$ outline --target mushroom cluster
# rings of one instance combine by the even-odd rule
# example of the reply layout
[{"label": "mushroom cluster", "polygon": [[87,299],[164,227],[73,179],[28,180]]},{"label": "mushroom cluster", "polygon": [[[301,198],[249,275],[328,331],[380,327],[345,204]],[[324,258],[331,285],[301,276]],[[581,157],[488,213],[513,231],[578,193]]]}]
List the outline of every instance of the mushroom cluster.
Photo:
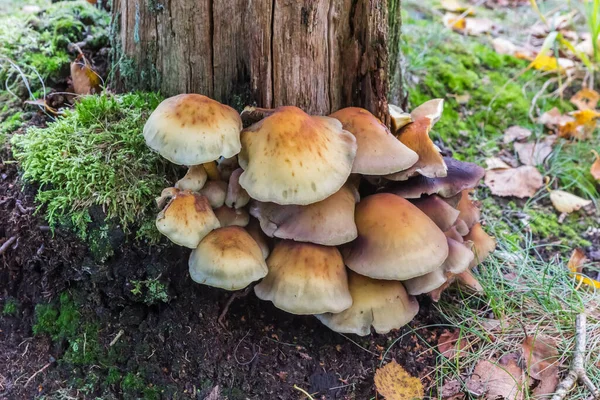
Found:
[{"label": "mushroom cluster", "polygon": [[314,315],[333,331],[366,335],[372,331],[386,333],[407,323],[417,314],[419,306],[414,296],[425,294],[437,302],[442,291],[456,281],[476,291],[482,288],[470,271],[494,249],[495,241],[481,228],[479,209],[468,195],[485,173],[479,166],[442,156],[428,134],[442,115],[443,100],[430,100],[408,113],[390,105],[391,130],[367,110],[354,107],[344,108],[328,116],[309,115],[297,107],[287,106],[270,109],[248,107],[240,114],[227,106],[199,94],[182,94],[164,100],[151,115],[144,128],[144,136],[149,147],[174,163],[188,167],[188,173],[172,187],[164,190],[156,202],[161,209],[156,221],[157,229],[175,243],[193,249],[189,259],[189,274],[195,282],[228,290],[238,290],[257,282],[253,289],[257,296],[292,314]]}]

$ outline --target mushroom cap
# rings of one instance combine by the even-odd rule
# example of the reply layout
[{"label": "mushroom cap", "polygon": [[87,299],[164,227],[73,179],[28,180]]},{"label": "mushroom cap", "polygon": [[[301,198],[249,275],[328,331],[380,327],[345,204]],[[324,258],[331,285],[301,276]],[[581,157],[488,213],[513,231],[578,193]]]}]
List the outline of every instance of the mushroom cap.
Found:
[{"label": "mushroom cap", "polygon": [[456,278],[460,284],[467,287],[476,292],[483,292],[483,288],[479,281],[475,276],[471,270],[466,270],[456,276]]},{"label": "mushroom cap", "polygon": [[202,189],[205,184],[207,180],[207,173],[202,165],[192,165],[188,170],[185,176],[181,179],[176,182],[174,186],[178,189],[183,190],[188,190],[198,192]]},{"label": "mushroom cap", "polygon": [[254,289],[257,296],[263,300],[272,301],[276,307],[293,314],[319,314],[329,312],[338,313],[348,308],[353,304],[348,287],[347,273],[340,252],[334,247],[328,247],[315,244],[282,240],[276,244],[267,260],[268,274]]},{"label": "mushroom cap", "polygon": [[431,119],[433,125],[438,122],[441,117],[443,112],[444,100],[442,99],[432,99],[423,103],[411,111],[411,116],[414,121],[420,118],[425,117]]},{"label": "mushroom cap", "polygon": [[451,228],[444,232],[444,233],[448,239],[449,238],[461,243],[464,242],[463,236],[459,233],[456,226],[451,227]]},{"label": "mushroom cap", "polygon": [[468,228],[471,229],[475,224],[479,222],[481,213],[478,207],[470,198],[468,190],[464,190],[462,195],[457,205],[457,209],[458,209],[460,213],[459,218],[464,221]]},{"label": "mushroom cap", "polygon": [[199,192],[202,195],[208,198],[210,204],[213,209],[221,207],[225,203],[225,199],[227,190],[227,183],[223,181],[218,180],[216,181],[208,181],[204,186]]},{"label": "mushroom cap", "polygon": [[356,107],[348,107],[337,111],[329,116],[340,121],[344,129],[356,136],[357,148],[356,156],[352,168],[352,173],[371,175],[383,175],[405,170],[417,162],[418,158],[417,154],[395,138],[381,121],[367,110]]},{"label": "mushroom cap", "polygon": [[357,148],[355,136],[342,129],[342,125],[337,119],[320,116],[311,116],[296,107],[287,106],[275,109],[270,115],[242,131],[241,136],[243,148],[238,157],[240,165],[244,170],[239,179],[240,184],[252,198],[265,202],[274,202],[280,204],[308,204],[323,200],[339,190],[346,181],[351,171]]},{"label": "mushroom cap", "polygon": [[457,241],[451,238],[447,238],[449,250],[449,253],[447,258],[442,265],[443,270],[448,273],[456,275],[461,273],[468,269],[475,256],[471,249],[472,245],[471,241],[463,242]]},{"label": "mushroom cap", "polygon": [[251,236],[242,227],[230,226],[216,229],[203,238],[198,247],[191,252],[189,260],[189,272],[192,279],[198,283],[229,290],[236,290],[244,288],[253,282],[265,277],[268,271],[261,249]]},{"label": "mushroom cap", "polygon": [[473,268],[480,263],[484,261],[495,248],[496,246],[496,240],[485,232],[482,227],[480,223],[476,223],[470,230],[468,234],[464,236],[464,240],[469,240],[473,242],[473,252],[476,254],[470,265],[470,268]]},{"label": "mushroom cap", "polygon": [[391,121],[392,132],[395,134],[399,129],[412,122],[413,120],[410,113],[404,112],[401,108],[397,106],[392,104],[388,104],[388,109]]},{"label": "mushroom cap", "polygon": [[455,223],[460,212],[451,206],[440,197],[435,195],[420,198],[413,201],[412,203],[423,212],[444,232],[450,229]]},{"label": "mushroom cap", "polygon": [[363,336],[370,334],[370,327],[373,326],[376,332],[380,334],[388,333],[393,329],[398,329],[411,321],[418,312],[419,306],[415,298],[408,295],[401,282],[396,281],[376,280],[348,271],[348,283],[353,302],[350,308],[337,314],[331,313],[320,314],[315,316],[325,325],[336,332],[345,333],[352,333]]},{"label": "mushroom cap", "polygon": [[233,209],[224,205],[213,210],[216,217],[220,223],[223,227],[235,225],[237,226],[244,227],[248,225],[250,217],[249,213],[244,209]]},{"label": "mushroom cap", "polygon": [[227,189],[227,193],[225,203],[229,207],[236,208],[236,209],[244,207],[250,201],[250,197],[246,191],[246,190],[241,187],[239,183],[239,178],[243,171],[240,167],[234,171],[230,175]]},{"label": "mushroom cap", "polygon": [[448,256],[448,249],[446,237],[430,218],[408,201],[398,196],[387,193],[379,193],[365,198],[356,206],[355,219],[358,231],[358,238],[353,242],[345,246],[344,251],[346,265],[355,272],[376,279],[405,280],[431,272],[440,266]]},{"label": "mushroom cap", "polygon": [[463,236],[467,235],[469,232],[469,228],[465,222],[462,219],[458,218],[457,218],[456,222],[454,225],[454,227],[459,234]]},{"label": "mushroom cap", "polygon": [[481,167],[475,164],[456,160],[445,156],[444,160],[448,168],[447,177],[431,178],[423,176],[416,176],[402,182],[395,182],[388,186],[387,191],[406,198],[418,198],[425,194],[429,195],[434,194],[438,194],[444,198],[448,198],[456,195],[466,189],[474,188],[479,182],[485,174],[485,170]]},{"label": "mushroom cap", "polygon": [[419,174],[430,178],[443,177],[447,175],[447,167],[440,153],[439,149],[433,142],[429,136],[430,130],[433,124],[431,119],[426,117],[422,117],[415,120],[398,131],[396,136],[399,141],[418,154],[418,160],[409,168],[404,171],[385,176],[386,179],[397,181],[402,181],[407,179],[412,176]]},{"label": "mushroom cap", "polygon": [[222,179],[228,181],[231,175],[235,170],[239,168],[238,160],[237,159],[237,155],[229,158],[224,158],[222,157],[217,160],[217,168]]},{"label": "mushroom cap", "polygon": [[269,239],[261,229],[259,221],[255,218],[250,218],[248,225],[245,228],[252,237],[260,247],[263,254],[263,258],[265,259],[269,256],[270,252]]},{"label": "mushroom cap", "polygon": [[143,132],[147,145],[173,163],[183,165],[195,165],[216,160],[221,156],[226,158],[231,157],[241,150],[240,135],[242,124],[239,114],[232,108],[202,95],[196,94],[181,94],[166,99],[155,109],[145,124]]},{"label": "mushroom cap", "polygon": [[220,227],[219,221],[210,206],[208,199],[200,194],[189,191],[178,191],[171,199],[167,205],[158,215],[156,221],[156,225],[158,230],[176,244],[190,248],[196,248],[202,239],[210,232],[215,229]]},{"label": "mushroom cap", "polygon": [[355,204],[359,199],[358,190],[349,182],[331,196],[319,202],[307,205],[280,205],[273,203],[264,203],[256,201],[251,202],[250,213],[260,221],[261,227],[267,236],[332,246],[338,245],[352,241],[357,237],[357,229],[354,220]]},{"label": "mushroom cap", "polygon": [[402,282],[406,289],[407,293],[414,296],[430,292],[443,285],[448,279],[442,267],[440,267],[429,273],[403,281]]}]

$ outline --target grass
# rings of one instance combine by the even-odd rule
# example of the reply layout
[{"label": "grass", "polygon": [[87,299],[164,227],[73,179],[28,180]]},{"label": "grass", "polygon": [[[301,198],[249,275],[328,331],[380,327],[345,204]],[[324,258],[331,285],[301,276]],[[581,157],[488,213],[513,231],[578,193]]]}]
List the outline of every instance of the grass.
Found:
[{"label": "grass", "polygon": [[154,228],[154,197],[167,185],[168,167],[159,155],[148,149],[141,133],[143,125],[149,114],[160,102],[160,97],[155,94],[139,94],[87,96],[81,99],[72,111],[68,111],[66,115],[49,124],[47,128],[31,128],[23,135],[15,135],[12,140],[14,156],[20,163],[25,181],[40,185],[36,198],[50,225],[54,227],[60,224],[71,225],[84,239],[88,234],[88,224],[92,222],[90,207],[99,207],[104,211],[106,223],[117,225],[127,233],[137,227],[139,236],[152,239],[157,237]]}]

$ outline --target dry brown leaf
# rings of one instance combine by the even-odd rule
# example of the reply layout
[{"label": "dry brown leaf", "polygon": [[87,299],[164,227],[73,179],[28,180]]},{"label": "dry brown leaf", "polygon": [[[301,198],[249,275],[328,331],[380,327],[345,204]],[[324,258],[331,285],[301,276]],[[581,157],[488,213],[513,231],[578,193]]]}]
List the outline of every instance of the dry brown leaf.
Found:
[{"label": "dry brown leaf", "polygon": [[599,180],[600,180],[600,157],[596,151],[592,149],[592,153],[595,155],[595,160],[590,169],[590,172],[594,179]]},{"label": "dry brown leaf", "polygon": [[446,331],[442,333],[438,339],[437,348],[439,353],[445,357],[451,359],[461,354],[462,351],[467,345],[466,339],[460,337],[460,330],[455,330],[453,331]]},{"label": "dry brown leaf", "polygon": [[99,75],[91,68],[91,65],[87,59],[81,53],[74,62],[72,62],[70,67],[73,89],[76,94],[83,95],[99,93],[101,82]]},{"label": "dry brown leaf", "polygon": [[533,390],[533,395],[537,397],[544,397],[554,392],[559,381],[558,363],[559,359],[555,341],[552,338],[539,335],[537,336],[528,336],[522,344],[523,355],[529,376],[539,381],[539,383]]},{"label": "dry brown leaf", "polygon": [[35,100],[28,100],[24,102],[25,104],[34,105],[38,106],[48,112],[55,115],[59,115],[63,113],[54,108],[48,105],[45,99],[37,99]]},{"label": "dry brown leaf", "polygon": [[570,98],[571,103],[572,103],[580,110],[595,109],[597,104],[600,99],[600,94],[592,89],[587,88],[583,88]]},{"label": "dry brown leaf", "polygon": [[521,400],[524,398],[523,389],[525,383],[522,369],[517,365],[517,357],[514,353],[503,357],[497,364],[494,360],[481,360],[476,366],[471,376],[466,383],[467,390],[475,396],[491,400],[503,399],[512,400]]},{"label": "dry brown leaf", "polygon": [[410,376],[401,366],[393,361],[381,368],[377,369],[374,378],[376,390],[388,400],[401,400],[422,399],[424,395],[424,391],[423,386],[419,378]]},{"label": "dry brown leaf", "polygon": [[550,193],[550,199],[552,203],[556,210],[563,213],[570,213],[578,210],[591,204],[593,202],[591,200],[587,200],[562,190],[551,190]]},{"label": "dry brown leaf", "polygon": [[503,142],[507,144],[511,143],[516,140],[522,140],[528,138],[532,132],[528,129],[518,126],[510,126],[504,133]]},{"label": "dry brown leaf", "polygon": [[514,44],[508,40],[501,37],[497,37],[492,40],[492,44],[495,50],[498,54],[502,54],[513,55],[518,51],[519,51],[519,47]]},{"label": "dry brown leaf", "polygon": [[486,173],[484,181],[494,195],[501,196],[512,196],[521,198],[532,197],[543,185],[543,177],[535,167],[531,166],[523,166],[516,168],[488,170]]},{"label": "dry brown leaf", "polygon": [[461,392],[461,384],[458,380],[454,379],[454,380],[447,381],[442,385],[441,392],[441,398],[445,400],[451,400],[449,399],[456,400],[461,399],[465,397],[465,394]]},{"label": "dry brown leaf", "polygon": [[462,17],[458,15],[450,13],[446,13],[443,18],[443,24],[447,27],[452,29],[460,33],[474,36],[478,36],[491,31],[494,27],[494,22],[485,18]]},{"label": "dry brown leaf", "polygon": [[541,115],[538,119],[538,123],[543,124],[550,129],[554,129],[569,122],[574,121],[574,118],[568,115],[564,115],[555,107]]},{"label": "dry brown leaf", "polygon": [[487,166],[487,170],[512,168],[511,167],[510,165],[509,165],[500,158],[498,157],[492,157],[485,160]]},{"label": "dry brown leaf", "polygon": [[536,143],[520,143],[518,142],[514,143],[514,147],[519,157],[522,164],[534,166],[542,164],[547,157],[551,154],[554,143],[557,138],[553,135],[546,137],[542,140]]},{"label": "dry brown leaf", "polygon": [[582,271],[583,267],[587,260],[587,258],[582,250],[576,247],[573,251],[568,262],[568,268],[571,272],[575,272],[579,273]]}]

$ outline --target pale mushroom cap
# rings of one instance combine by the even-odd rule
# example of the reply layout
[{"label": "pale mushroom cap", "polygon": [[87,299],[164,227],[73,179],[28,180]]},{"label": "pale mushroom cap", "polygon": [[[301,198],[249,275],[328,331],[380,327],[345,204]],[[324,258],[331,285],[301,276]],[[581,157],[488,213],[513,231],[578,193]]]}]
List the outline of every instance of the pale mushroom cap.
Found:
[{"label": "pale mushroom cap", "polygon": [[443,112],[444,100],[442,99],[432,99],[420,105],[411,111],[411,116],[413,120],[416,120],[423,117],[426,117],[432,120],[432,124],[438,122],[441,117]]},{"label": "pale mushroom cap", "polygon": [[247,231],[252,237],[260,247],[263,254],[263,258],[265,259],[269,256],[270,252],[269,240],[265,233],[261,229],[259,221],[255,218],[250,218],[249,224],[245,227]]},{"label": "pale mushroom cap", "polygon": [[175,183],[175,188],[182,190],[188,190],[198,192],[202,189],[205,184],[207,180],[207,173],[202,165],[192,165],[188,170],[185,176],[181,179]]},{"label": "pale mushroom cap", "polygon": [[217,208],[222,206],[225,202],[226,195],[227,189],[227,183],[223,181],[208,181],[204,186],[199,192],[203,196],[207,197],[212,208]]},{"label": "pale mushroom cap", "polygon": [[436,195],[424,197],[414,200],[413,204],[423,212],[444,232],[450,229],[455,224],[460,212],[451,206],[440,197]]},{"label": "pale mushroom cap", "polygon": [[456,222],[454,225],[454,227],[459,234],[463,236],[467,235],[469,232],[469,228],[465,222],[462,219],[458,218],[457,218]]},{"label": "pale mushroom cap", "polygon": [[460,284],[467,287],[476,292],[483,292],[483,287],[475,276],[472,271],[467,270],[455,276]]},{"label": "pale mushroom cap", "polygon": [[447,258],[442,265],[442,268],[445,272],[453,274],[459,274],[468,269],[475,256],[472,250],[471,251],[472,242],[468,241],[463,243],[464,242],[457,241],[451,238],[447,238],[449,250],[449,253]]},{"label": "pale mushroom cap", "polygon": [[473,252],[475,253],[475,257],[471,263],[470,268],[474,267],[485,260],[496,247],[496,240],[485,232],[482,227],[480,223],[476,223],[471,229],[468,234],[464,238],[465,240],[469,240],[473,242]]},{"label": "pale mushroom cap", "polygon": [[404,171],[385,176],[386,179],[397,181],[402,181],[407,179],[412,176],[419,174],[430,178],[443,177],[447,175],[447,167],[443,158],[440,153],[438,148],[429,137],[429,133],[432,126],[432,120],[426,117],[422,117],[407,125],[397,132],[397,139],[409,148],[418,154],[418,161],[410,168]]},{"label": "pale mushroom cap", "polygon": [[238,153],[241,149],[240,136],[242,125],[239,114],[232,108],[202,95],[196,94],[182,94],[169,98],[160,103],[146,122],[143,132],[147,145],[173,163],[183,165],[196,165],[216,160],[221,156],[226,158],[231,157]]},{"label": "pale mushroom cap", "polygon": [[337,314],[329,313],[315,315],[321,322],[334,331],[342,333],[352,333],[363,336],[370,334],[372,325],[378,334],[388,333],[393,329],[398,329],[411,321],[418,312],[419,306],[415,298],[408,295],[401,282],[393,281],[376,280],[348,271],[348,283],[353,302],[350,308]]},{"label": "pale mushroom cap", "polygon": [[371,175],[383,175],[405,170],[417,162],[418,158],[416,153],[397,140],[380,120],[368,111],[362,108],[352,107],[346,107],[330,115],[341,122],[344,129],[356,136],[357,148],[356,157],[353,164],[352,173]]},{"label": "pale mushroom cap", "polygon": [[243,148],[238,157],[240,165],[244,170],[239,179],[240,184],[252,198],[265,202],[274,202],[280,204],[309,204],[325,199],[340,189],[349,176],[356,153],[356,140],[352,134],[342,129],[341,123],[334,118],[308,115],[298,108],[289,106],[276,108],[272,114],[242,131],[241,136]]},{"label": "pale mushroom cap", "polygon": [[340,312],[348,308],[353,304],[348,287],[347,273],[340,252],[334,247],[328,247],[315,244],[283,240],[276,244],[267,260],[269,271],[266,277],[254,287],[257,297],[263,300],[272,301],[275,306],[285,311],[295,314],[318,314],[328,312]]},{"label": "pale mushroom cap", "polygon": [[220,227],[219,221],[216,217],[211,208],[207,198],[196,193],[188,191],[181,191],[174,196],[163,210],[157,215],[156,224],[158,230],[176,244],[190,248],[196,248],[202,239],[210,232],[215,229]]},{"label": "pale mushroom cap", "polygon": [[401,128],[413,121],[410,113],[405,112],[399,107],[389,103],[388,108],[391,120],[392,130],[394,134]]},{"label": "pale mushroom cap", "polygon": [[475,224],[479,222],[480,218],[480,211],[476,204],[471,200],[469,195],[468,190],[464,190],[461,198],[458,203],[457,208],[460,212],[459,218],[464,221],[468,228],[471,229]]},{"label": "pale mushroom cap", "polygon": [[250,214],[257,218],[260,222],[262,229],[268,236],[332,246],[340,245],[354,240],[357,236],[357,229],[354,220],[355,205],[358,200],[358,192],[352,184],[348,183],[333,195],[319,202],[304,206],[296,205],[280,205],[273,203],[252,202],[250,208]]},{"label": "pale mushroom cap", "polygon": [[241,168],[238,168],[230,175],[225,203],[228,207],[232,207],[237,209],[246,206],[250,200],[250,197],[244,188],[243,189],[239,183],[239,178],[243,171]]},{"label": "pale mushroom cap", "polygon": [[251,236],[242,227],[230,226],[216,229],[208,234],[192,252],[189,259],[189,272],[191,277],[195,282],[228,290],[236,290],[244,288],[253,282],[265,277],[268,271],[261,249]]},{"label": "pale mushroom cap", "polygon": [[447,277],[442,267],[438,267],[433,271],[424,275],[409,279],[402,282],[404,285],[408,294],[416,296],[421,294],[430,292],[443,285],[447,281]]},{"label": "pale mushroom cap", "polygon": [[448,249],[446,237],[433,221],[415,206],[406,200],[396,195],[385,193],[379,193],[365,198],[356,207],[355,220],[358,231],[358,238],[353,242],[345,246],[344,251],[346,265],[355,272],[376,279],[405,280],[431,272],[440,266],[448,256]]},{"label": "pale mushroom cap", "polygon": [[249,222],[250,216],[245,209],[234,209],[224,205],[215,209],[214,208],[214,213],[220,224],[224,227],[233,225],[243,227],[247,226]]}]

